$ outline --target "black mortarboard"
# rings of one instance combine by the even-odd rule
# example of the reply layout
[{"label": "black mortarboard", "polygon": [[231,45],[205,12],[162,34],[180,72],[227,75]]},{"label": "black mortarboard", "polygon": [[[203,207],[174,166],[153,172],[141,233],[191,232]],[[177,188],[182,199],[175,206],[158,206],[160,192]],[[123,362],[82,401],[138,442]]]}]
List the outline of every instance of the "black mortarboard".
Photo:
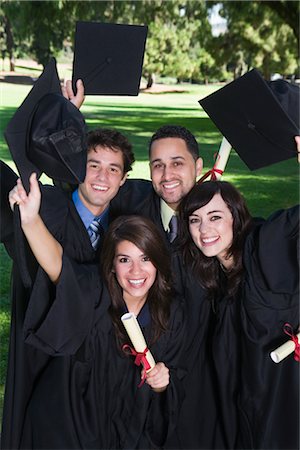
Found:
[{"label": "black mortarboard", "polygon": [[36,172],[38,177],[44,172],[50,177],[65,182],[77,184],[85,179],[87,147],[86,149],[86,127],[82,114],[71,102],[62,96],[55,59],[52,59],[36,82],[31,90],[8,124],[5,135],[9,148],[22,180],[25,189],[29,191],[29,177],[32,172]]},{"label": "black mortarboard", "polygon": [[76,90],[75,83],[79,78],[83,80],[86,95],[138,95],[142,70],[145,45],[147,33],[147,26],[105,23],[87,22],[76,22],[76,28],[73,67],[73,89]]},{"label": "black mortarboard", "polygon": [[299,135],[299,87],[283,80],[278,80],[271,82],[266,82],[255,68],[249,72],[222,88],[199,101],[200,104],[221,132],[226,138],[248,167],[253,170],[273,164],[297,156],[297,149],[294,136]]}]

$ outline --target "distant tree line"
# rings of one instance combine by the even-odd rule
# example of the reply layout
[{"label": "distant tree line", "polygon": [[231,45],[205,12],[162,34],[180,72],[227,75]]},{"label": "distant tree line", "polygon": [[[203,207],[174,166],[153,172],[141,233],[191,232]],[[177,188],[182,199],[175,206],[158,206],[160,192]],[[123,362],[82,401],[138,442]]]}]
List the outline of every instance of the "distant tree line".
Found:
[{"label": "distant tree line", "polygon": [[[0,4],[0,50],[2,58],[9,57],[11,70],[14,70],[14,60],[25,55],[46,66],[51,56],[58,56],[67,41],[71,47],[74,41],[75,23],[78,20],[149,25],[149,29],[144,62],[144,74],[150,86],[155,75],[176,77],[178,81],[205,82],[231,79],[241,75],[253,67],[259,69],[267,80],[273,72],[278,72],[285,76],[298,76],[299,26],[299,1],[227,1],[223,2],[196,0],[80,1],[61,0],[55,1],[30,1],[2,0]],[[224,34],[213,36],[209,17],[212,7],[220,3],[220,15],[227,20],[227,29]]]}]

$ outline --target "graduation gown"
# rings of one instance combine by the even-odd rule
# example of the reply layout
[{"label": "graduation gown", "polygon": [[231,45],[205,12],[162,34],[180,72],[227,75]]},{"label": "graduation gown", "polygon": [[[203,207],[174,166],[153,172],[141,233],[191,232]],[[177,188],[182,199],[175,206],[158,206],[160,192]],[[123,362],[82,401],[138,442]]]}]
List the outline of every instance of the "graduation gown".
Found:
[{"label": "graduation gown", "polygon": [[[187,266],[180,264],[177,268],[177,273],[180,274],[180,280],[176,282],[179,289],[181,285],[187,327],[187,337],[185,343],[185,348],[180,365],[186,372],[183,382],[184,394],[184,399],[180,410],[176,432],[168,441],[168,448],[175,449],[223,449],[227,447],[220,410],[221,405],[218,393],[218,382],[213,361],[213,335],[217,319],[210,302],[206,298],[206,293]],[[179,259],[174,254],[173,265]]]},{"label": "graduation gown", "polygon": [[[21,443],[21,448],[50,449],[110,449],[160,448],[174,429],[182,396],[181,378],[184,373],[177,367],[184,336],[183,315],[179,302],[173,302],[168,331],[149,349],[157,362],[162,360],[171,371],[170,383],[165,392],[157,394],[146,384],[139,388],[141,368],[134,365],[133,359],[118,350],[108,309],[110,305],[110,297],[98,274],[98,269],[93,265],[78,265],[64,255],[63,267],[59,282],[56,287],[52,285],[44,272],[40,268],[27,310],[24,327],[25,343],[49,354],[49,360],[38,380],[36,380],[27,408]],[[147,303],[137,317],[147,340],[150,333],[151,323]]]},{"label": "graduation gown", "polygon": [[283,332],[283,325],[288,322],[296,333],[299,326],[299,206],[280,211],[271,216],[266,222],[256,228],[247,240],[244,251],[245,280],[241,308],[242,339],[241,354],[241,383],[239,391],[239,405],[243,414],[245,435],[247,429],[250,440],[246,442],[247,448],[264,449],[299,449],[299,364],[291,355],[278,364],[274,363],[269,356],[272,351],[290,338]]},{"label": "graduation gown", "polygon": [[[36,379],[42,371],[48,360],[48,356],[39,350],[24,344],[23,335],[23,329],[24,319],[36,274],[38,266],[29,247],[20,227],[20,223],[17,212],[13,214],[7,207],[7,200],[1,192],[1,216],[12,222],[13,233],[2,233],[1,239],[13,261],[11,288],[11,320],[9,350],[3,413],[1,444],[1,449],[14,449],[19,448],[23,425],[25,409],[30,397]],[[40,214],[50,231],[74,259],[79,262],[90,262],[100,258],[98,253],[93,250],[86,230],[71,199],[61,190],[55,187],[41,185],[42,199]]]},{"label": "graduation gown", "polygon": [[119,214],[137,214],[147,218],[153,221],[159,230],[166,244],[171,250],[176,249],[176,239],[170,244],[163,226],[160,208],[160,198],[154,190],[151,182],[147,180],[133,179],[135,180],[127,180],[125,184],[120,189],[117,195],[112,202],[112,207],[117,210]]}]

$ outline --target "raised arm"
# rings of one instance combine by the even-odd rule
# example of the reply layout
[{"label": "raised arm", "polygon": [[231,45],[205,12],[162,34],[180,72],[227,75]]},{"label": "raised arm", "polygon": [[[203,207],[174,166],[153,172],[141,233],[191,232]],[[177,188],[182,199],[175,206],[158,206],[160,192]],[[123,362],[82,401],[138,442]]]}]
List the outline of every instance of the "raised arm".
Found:
[{"label": "raised arm", "polygon": [[19,205],[22,229],[25,235],[33,253],[40,265],[48,275],[52,282],[56,283],[59,278],[62,266],[62,255],[63,251],[61,246],[48,230],[39,214],[41,199],[41,193],[35,172],[30,177],[30,192],[27,194],[19,178],[17,184],[9,193],[9,200],[12,211],[15,204]]}]

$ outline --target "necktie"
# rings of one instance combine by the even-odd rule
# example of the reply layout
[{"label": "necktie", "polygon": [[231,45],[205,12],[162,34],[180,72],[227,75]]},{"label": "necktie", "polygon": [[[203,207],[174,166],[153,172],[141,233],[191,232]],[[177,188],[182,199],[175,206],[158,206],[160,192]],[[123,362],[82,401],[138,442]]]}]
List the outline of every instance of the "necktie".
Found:
[{"label": "necktie", "polygon": [[95,218],[91,223],[88,228],[88,235],[89,233],[91,243],[93,248],[96,250],[100,241],[104,234],[104,230],[99,218],[97,219]]},{"label": "necktie", "polygon": [[174,241],[177,235],[178,228],[177,217],[176,215],[173,215],[169,223],[169,232],[167,233],[170,244],[171,243]]}]

